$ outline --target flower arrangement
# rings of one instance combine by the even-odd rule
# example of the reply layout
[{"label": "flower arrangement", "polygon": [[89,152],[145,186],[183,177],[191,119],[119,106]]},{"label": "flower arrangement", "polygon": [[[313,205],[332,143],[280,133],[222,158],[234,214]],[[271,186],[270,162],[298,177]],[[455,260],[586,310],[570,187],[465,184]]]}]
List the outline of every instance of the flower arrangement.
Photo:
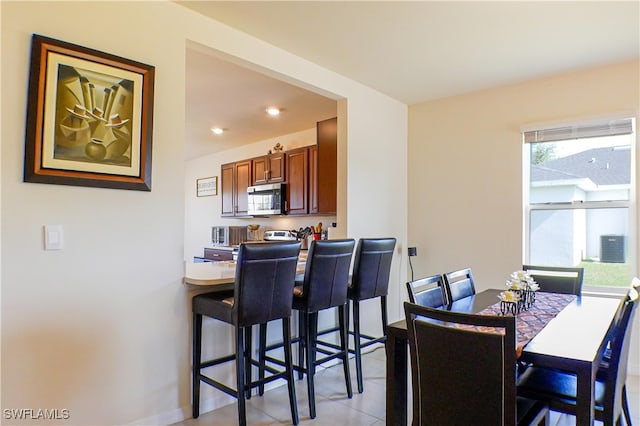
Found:
[{"label": "flower arrangement", "polygon": [[499,293],[498,297],[500,300],[500,310],[503,315],[509,313],[515,315],[520,312],[521,306],[521,296],[519,292],[520,291],[509,290]]},{"label": "flower arrangement", "polygon": [[522,270],[511,273],[510,278],[506,283],[506,284],[510,291],[516,292],[521,297],[519,297],[522,308],[527,309],[535,302],[535,292],[539,290],[539,286],[528,272]]}]

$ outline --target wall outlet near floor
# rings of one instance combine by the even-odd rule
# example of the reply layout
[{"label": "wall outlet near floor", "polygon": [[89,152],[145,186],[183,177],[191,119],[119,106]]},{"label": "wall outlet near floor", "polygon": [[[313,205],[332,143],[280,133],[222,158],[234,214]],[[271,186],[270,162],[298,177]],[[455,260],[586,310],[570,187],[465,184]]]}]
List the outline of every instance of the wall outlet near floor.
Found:
[{"label": "wall outlet near floor", "polygon": [[411,257],[417,256],[417,248],[415,247],[408,247],[408,256]]}]

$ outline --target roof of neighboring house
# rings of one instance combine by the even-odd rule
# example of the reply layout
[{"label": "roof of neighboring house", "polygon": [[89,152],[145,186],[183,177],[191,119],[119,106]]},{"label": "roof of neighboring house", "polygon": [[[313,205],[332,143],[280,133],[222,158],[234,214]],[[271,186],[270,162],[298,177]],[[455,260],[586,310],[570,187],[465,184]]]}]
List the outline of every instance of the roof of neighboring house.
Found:
[{"label": "roof of neighboring house", "polygon": [[531,166],[531,181],[570,180],[582,178],[588,178],[598,185],[630,184],[630,149],[627,145],[623,147],[616,147],[596,148]]}]

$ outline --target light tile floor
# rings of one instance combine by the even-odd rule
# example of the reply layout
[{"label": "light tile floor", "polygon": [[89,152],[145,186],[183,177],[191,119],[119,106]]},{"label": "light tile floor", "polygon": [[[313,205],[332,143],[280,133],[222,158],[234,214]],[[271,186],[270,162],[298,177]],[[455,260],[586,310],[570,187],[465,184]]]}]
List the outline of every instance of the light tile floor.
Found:
[{"label": "light tile floor", "polygon": [[[320,367],[316,374],[316,405],[317,415],[316,419],[310,419],[306,386],[306,380],[296,380],[296,392],[300,421],[300,425],[330,426],[345,425],[370,425],[381,426],[385,424],[385,356],[384,347],[380,346],[363,356],[364,384],[364,394],[357,394],[354,359],[350,363],[354,394],[352,399],[347,399],[342,368],[340,364],[327,368]],[[268,425],[291,424],[287,389],[285,385],[265,392],[263,397],[253,396],[247,403],[247,422],[252,425]],[[173,426],[237,425],[237,405],[233,403],[207,413],[201,414],[198,419],[188,419]],[[640,376],[629,376],[627,386],[633,424],[640,425]],[[551,418],[551,426],[575,426],[575,417],[553,412]]]}]

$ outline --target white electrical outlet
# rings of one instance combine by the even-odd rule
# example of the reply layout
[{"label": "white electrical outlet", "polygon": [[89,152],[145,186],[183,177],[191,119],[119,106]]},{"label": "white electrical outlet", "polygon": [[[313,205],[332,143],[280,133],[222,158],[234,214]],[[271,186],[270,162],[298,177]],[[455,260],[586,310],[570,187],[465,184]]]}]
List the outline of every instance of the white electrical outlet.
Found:
[{"label": "white electrical outlet", "polygon": [[64,247],[63,229],[61,225],[44,225],[44,234],[45,250],[62,250]]}]

